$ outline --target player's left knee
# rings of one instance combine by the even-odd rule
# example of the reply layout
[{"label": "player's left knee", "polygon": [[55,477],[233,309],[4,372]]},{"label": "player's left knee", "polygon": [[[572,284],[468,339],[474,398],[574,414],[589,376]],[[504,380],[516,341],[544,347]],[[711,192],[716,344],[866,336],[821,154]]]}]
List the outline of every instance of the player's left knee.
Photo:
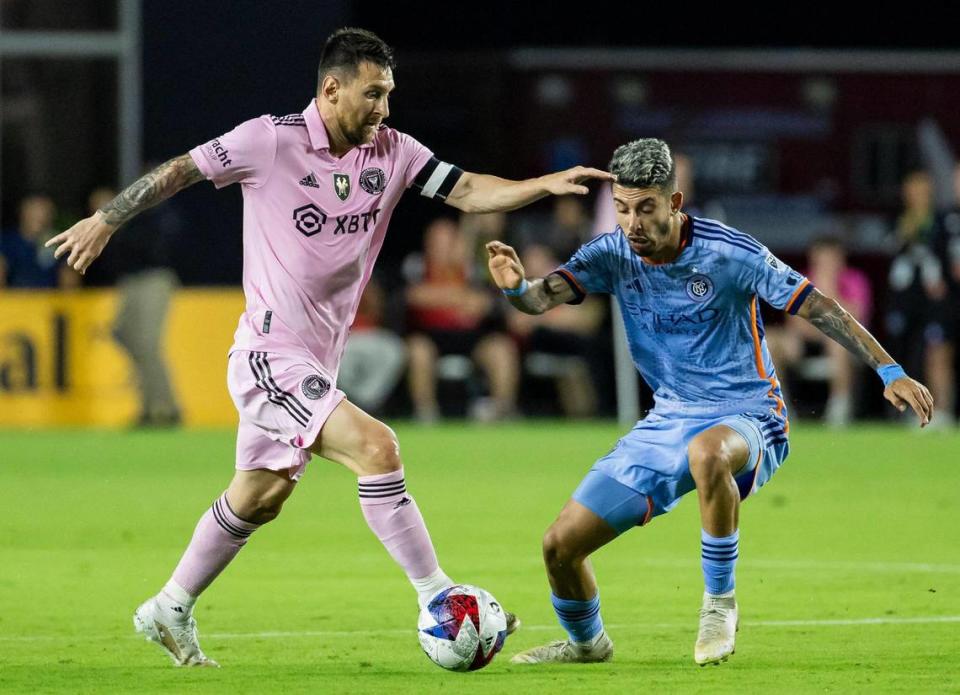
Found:
[{"label": "player's left knee", "polygon": [[690,444],[688,451],[689,465],[691,474],[698,486],[726,479],[730,476],[735,462],[732,453],[726,447],[710,445],[696,441]]},{"label": "player's left knee", "polygon": [[548,568],[555,571],[562,571],[583,560],[585,556],[575,548],[571,538],[560,525],[554,524],[545,533],[542,542],[542,549],[544,561]]},{"label": "player's left knee", "polygon": [[375,475],[389,473],[399,470],[402,466],[398,439],[392,429],[381,423],[377,423],[365,436],[357,456],[356,461],[363,475]]}]

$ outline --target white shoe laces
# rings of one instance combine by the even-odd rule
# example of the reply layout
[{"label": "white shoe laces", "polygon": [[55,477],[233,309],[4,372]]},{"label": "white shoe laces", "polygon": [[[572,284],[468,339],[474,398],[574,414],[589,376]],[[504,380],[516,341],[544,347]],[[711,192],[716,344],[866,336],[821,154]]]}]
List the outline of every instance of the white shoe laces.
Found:
[{"label": "white shoe laces", "polygon": [[708,598],[700,610],[700,619],[699,640],[704,641],[724,638],[728,636],[726,621],[727,616],[734,607],[723,604],[724,599],[716,598]]}]

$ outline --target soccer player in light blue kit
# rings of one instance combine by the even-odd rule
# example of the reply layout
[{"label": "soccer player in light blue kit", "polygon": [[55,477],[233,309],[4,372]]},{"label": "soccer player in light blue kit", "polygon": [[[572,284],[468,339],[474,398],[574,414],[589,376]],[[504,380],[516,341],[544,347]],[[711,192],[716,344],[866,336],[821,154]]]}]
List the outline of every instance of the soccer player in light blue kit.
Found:
[{"label": "soccer player in light blue kit", "polygon": [[934,403],[927,388],[907,376],[875,339],[834,300],[825,296],[752,237],[713,220],[694,218],[681,212],[682,201],[668,144],[656,139],[641,139],[617,148],[609,168],[618,178],[612,189],[618,228],[583,245],[566,264],[545,278],[528,281],[513,248],[496,241],[487,245],[491,275],[515,308],[536,315],[563,303],[579,303],[588,292],[616,295],[635,365],[655,393],[655,408],[594,465],[544,536],[543,550],[555,611],[569,638],[516,654],[513,663],[592,662],[611,660],[614,646],[602,626],[598,588],[588,556],[622,533],[672,509],[687,492],[697,489],[702,523],[702,566],[705,586],[694,658],[699,665],[724,662],[733,652],[738,621],[734,585],[739,536],[738,513],[740,502],[767,482],[789,454],[789,423],[777,376],[765,342],[757,300],[802,317],[875,368],[885,383],[884,397],[902,411],[910,406],[926,426]]}]

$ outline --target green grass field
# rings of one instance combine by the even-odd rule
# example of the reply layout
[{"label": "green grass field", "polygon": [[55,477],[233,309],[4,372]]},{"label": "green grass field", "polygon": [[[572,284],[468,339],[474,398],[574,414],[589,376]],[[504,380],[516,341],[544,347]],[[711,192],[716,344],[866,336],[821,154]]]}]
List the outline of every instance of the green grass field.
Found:
[{"label": "green grass field", "polygon": [[410,488],[424,512],[445,569],[456,579],[485,586],[525,622],[490,668],[471,674],[448,674],[427,661],[415,637],[416,610],[413,591],[364,524],[357,504],[354,480],[347,471],[315,459],[279,520],[258,532],[235,562],[203,597],[197,611],[204,650],[223,665],[220,670],[176,670],[156,646],[140,641],[132,631],[131,611],[166,581],[199,516],[225,485],[233,469],[233,433],[2,432],[0,446],[0,691],[22,693],[362,692],[551,693],[580,692],[960,692],[960,435],[872,427],[835,432],[801,424],[794,427],[791,458],[771,483],[742,509],[738,592],[742,623],[735,657],[721,667],[697,668],[692,659],[701,586],[697,505],[691,496],[669,515],[618,540],[595,556],[607,627],[617,646],[612,664],[542,668],[510,666],[506,656],[559,636],[540,559],[540,536],[590,465],[619,435],[614,424],[533,423],[499,427],[398,427]]}]

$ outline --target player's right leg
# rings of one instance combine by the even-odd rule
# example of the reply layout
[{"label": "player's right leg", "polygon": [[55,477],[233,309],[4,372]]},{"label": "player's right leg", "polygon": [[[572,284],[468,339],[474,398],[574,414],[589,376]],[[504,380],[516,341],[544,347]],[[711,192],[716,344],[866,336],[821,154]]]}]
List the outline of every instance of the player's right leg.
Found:
[{"label": "player's right leg", "polygon": [[188,546],[170,579],[160,592],[143,603],[134,613],[134,624],[137,631],[163,648],[178,666],[217,666],[216,662],[205,656],[198,643],[196,623],[192,615],[194,605],[201,594],[237,555],[254,531],[264,524],[276,518],[295,485],[288,472],[263,469],[251,470],[237,470],[228,488],[201,517]]},{"label": "player's right leg", "polygon": [[603,628],[598,587],[589,556],[623,532],[650,519],[650,499],[598,471],[590,471],[544,536],[543,555],[552,591],[551,600],[559,621],[568,634],[568,640],[557,641],[522,652],[511,659],[511,663],[524,664],[553,663],[583,663],[609,661],[613,655],[613,644]]}]

